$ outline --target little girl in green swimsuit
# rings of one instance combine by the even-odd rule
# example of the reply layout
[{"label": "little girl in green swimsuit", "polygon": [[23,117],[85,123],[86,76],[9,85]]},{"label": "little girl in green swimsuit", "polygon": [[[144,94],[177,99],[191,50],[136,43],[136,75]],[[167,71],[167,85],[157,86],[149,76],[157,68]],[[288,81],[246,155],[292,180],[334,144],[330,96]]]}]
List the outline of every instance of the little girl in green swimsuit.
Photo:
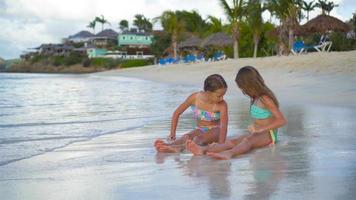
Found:
[{"label": "little girl in green swimsuit", "polygon": [[[171,129],[168,138],[171,142],[165,142],[161,139],[157,139],[154,144],[155,147],[158,152],[165,152],[170,153],[184,151],[186,141],[189,139],[200,145],[205,145],[214,142],[224,143],[226,138],[228,120],[227,113],[227,104],[223,98],[227,89],[227,85],[223,77],[217,74],[214,74],[207,77],[204,82],[204,91],[196,92],[190,95],[175,111],[172,118]],[[176,140],[176,130],[179,117],[189,107],[192,109],[194,118],[196,125],[195,129],[190,132],[185,134]]]},{"label": "little girl in green swimsuit", "polygon": [[193,154],[197,155],[206,154],[211,157],[218,159],[229,159],[234,156],[246,153],[250,150],[277,143],[277,129],[287,123],[287,121],[279,109],[279,103],[272,91],[266,86],[262,77],[254,67],[247,66],[240,69],[236,77],[235,81],[243,93],[251,99],[250,112],[251,117],[254,118],[254,123],[249,126],[248,129],[249,133],[234,139],[228,140],[223,144],[211,144],[207,146],[200,146],[193,141],[188,141],[186,146]]}]

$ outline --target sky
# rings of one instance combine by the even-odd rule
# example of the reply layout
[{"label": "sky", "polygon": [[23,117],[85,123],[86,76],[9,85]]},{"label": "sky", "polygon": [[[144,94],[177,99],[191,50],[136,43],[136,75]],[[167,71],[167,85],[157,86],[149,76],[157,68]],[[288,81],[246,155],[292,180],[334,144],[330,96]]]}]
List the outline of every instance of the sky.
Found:
[{"label": "sky", "polygon": [[[95,17],[102,15],[112,24],[110,28],[108,24],[106,27],[119,31],[118,26],[119,21],[125,19],[132,23],[135,14],[141,14],[150,19],[157,17],[165,10],[196,10],[205,18],[210,15],[220,18],[226,23],[226,18],[220,5],[218,0],[117,0],[0,0],[0,22],[1,26],[0,37],[0,57],[7,59],[17,58],[25,51],[38,46],[43,43],[60,43],[62,39],[74,34],[82,30],[87,30],[92,31],[86,27]],[[356,0],[332,0],[340,6],[332,11],[331,15],[337,17],[343,21],[348,20],[352,17],[352,13],[356,11]],[[318,8],[310,14],[311,18],[316,16],[322,12]],[[101,24],[96,29],[97,32],[101,30]],[[268,18],[268,13],[265,13],[263,17]],[[154,27],[159,29],[160,25],[156,24]]]}]

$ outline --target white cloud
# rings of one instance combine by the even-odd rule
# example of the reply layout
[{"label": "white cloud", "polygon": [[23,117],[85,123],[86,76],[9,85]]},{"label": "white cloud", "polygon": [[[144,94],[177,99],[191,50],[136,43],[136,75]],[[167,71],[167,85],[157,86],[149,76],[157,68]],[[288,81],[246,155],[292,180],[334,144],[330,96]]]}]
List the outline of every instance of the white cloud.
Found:
[{"label": "white cloud", "polygon": [[[60,42],[61,39],[86,28],[89,22],[96,16],[104,15],[106,19],[110,22],[113,29],[117,29],[119,20],[126,19],[130,22],[133,20],[135,14],[142,14],[151,19],[158,16],[165,10],[197,10],[204,18],[210,15],[226,20],[218,0],[128,0],[33,0],[0,0],[0,22],[2,26],[2,30],[0,33],[0,57],[10,58],[14,56],[18,56],[23,50],[40,45],[41,43]],[[353,11],[348,10],[355,10],[354,0],[334,0],[339,6],[333,10],[331,14],[344,20],[350,18]],[[318,9],[310,14],[312,18],[321,12]],[[98,26],[97,30],[101,29]]]}]

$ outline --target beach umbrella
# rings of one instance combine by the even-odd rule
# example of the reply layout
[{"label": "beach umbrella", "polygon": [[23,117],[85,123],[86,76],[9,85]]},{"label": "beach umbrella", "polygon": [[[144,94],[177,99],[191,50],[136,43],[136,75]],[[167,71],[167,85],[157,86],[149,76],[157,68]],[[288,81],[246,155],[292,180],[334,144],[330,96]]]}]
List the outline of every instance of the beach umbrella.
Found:
[{"label": "beach umbrella", "polygon": [[188,40],[183,41],[178,44],[178,48],[182,49],[185,48],[190,48],[199,47],[202,41],[203,40],[195,36],[193,36],[187,39]]},{"label": "beach umbrella", "polygon": [[220,47],[227,46],[231,45],[232,47],[233,42],[232,37],[224,33],[220,32],[213,34],[204,39],[201,44],[202,47],[212,46],[216,46]]},{"label": "beach umbrella", "polygon": [[302,26],[302,30],[306,32],[313,33],[326,33],[330,31],[344,32],[348,32],[350,29],[350,28],[347,24],[336,18],[328,15],[322,14],[312,19]]}]

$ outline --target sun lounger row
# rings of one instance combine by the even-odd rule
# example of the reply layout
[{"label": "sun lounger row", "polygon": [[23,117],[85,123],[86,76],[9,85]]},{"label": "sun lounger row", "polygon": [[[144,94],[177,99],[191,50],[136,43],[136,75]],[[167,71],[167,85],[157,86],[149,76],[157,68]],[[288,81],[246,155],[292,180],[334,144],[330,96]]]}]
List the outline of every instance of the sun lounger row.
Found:
[{"label": "sun lounger row", "polygon": [[191,54],[187,55],[182,58],[178,57],[176,58],[170,57],[164,58],[160,58],[158,62],[159,65],[173,64],[186,63],[192,63],[207,62],[224,60],[227,58],[225,54],[221,51],[219,51],[214,53],[213,57],[206,59],[204,55],[205,54],[199,54],[198,56]]}]

